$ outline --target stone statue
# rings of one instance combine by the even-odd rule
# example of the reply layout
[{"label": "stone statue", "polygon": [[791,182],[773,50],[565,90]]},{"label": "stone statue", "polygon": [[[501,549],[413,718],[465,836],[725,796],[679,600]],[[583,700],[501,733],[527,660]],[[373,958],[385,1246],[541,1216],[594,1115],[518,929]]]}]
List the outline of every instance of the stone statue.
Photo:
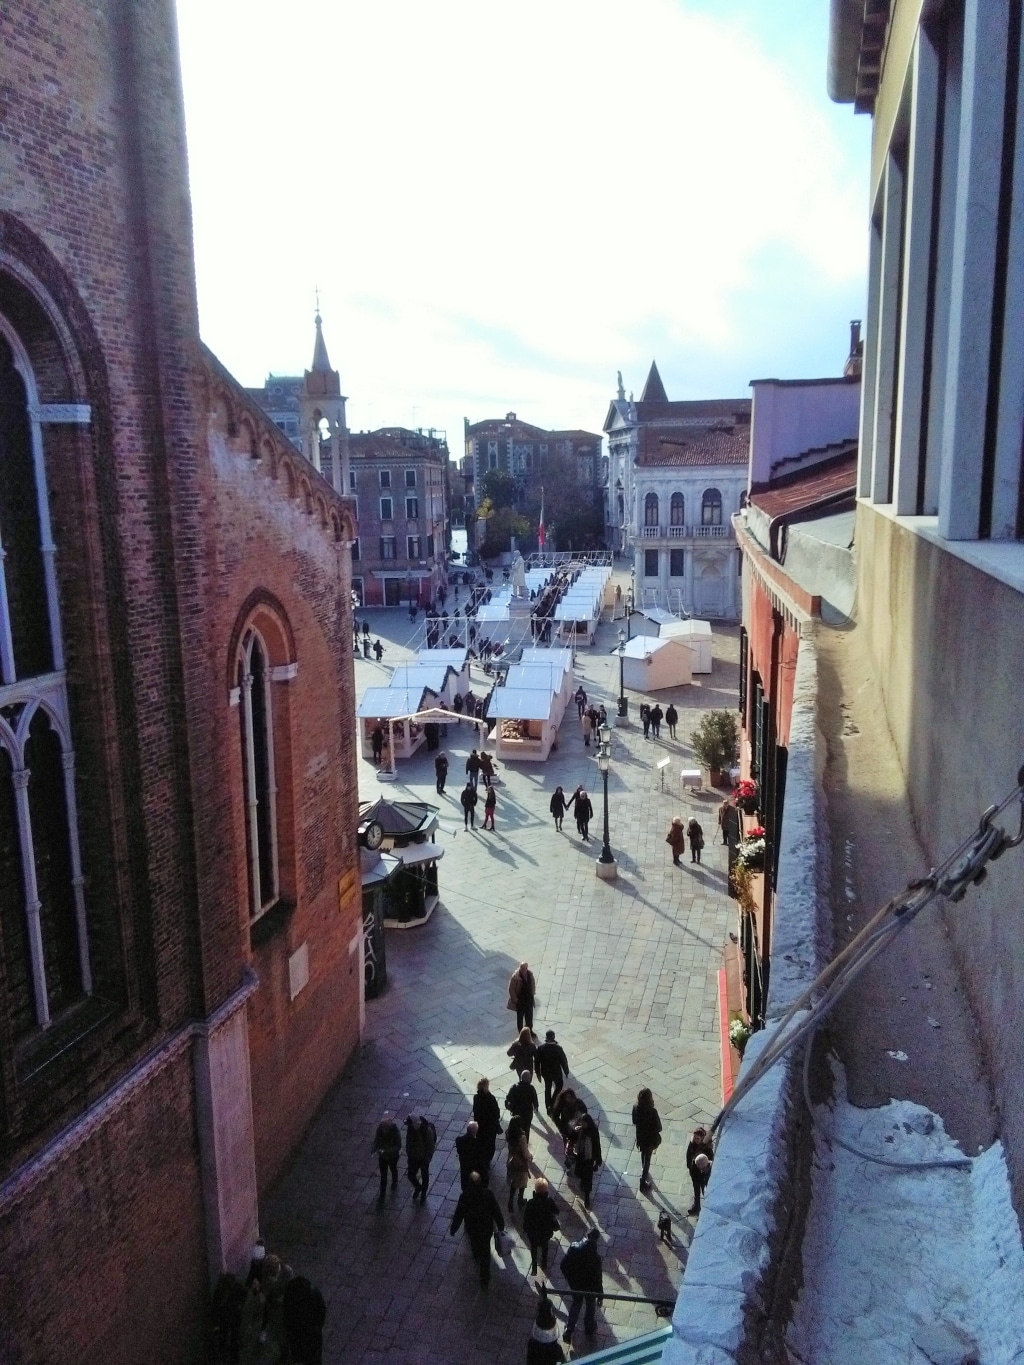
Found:
[{"label": "stone statue", "polygon": [[617,373],[617,396],[620,401],[625,399],[625,395],[622,378],[621,369]]},{"label": "stone statue", "polygon": [[511,580],[512,596],[519,598],[528,597],[525,565],[521,554],[517,551],[511,565]]}]

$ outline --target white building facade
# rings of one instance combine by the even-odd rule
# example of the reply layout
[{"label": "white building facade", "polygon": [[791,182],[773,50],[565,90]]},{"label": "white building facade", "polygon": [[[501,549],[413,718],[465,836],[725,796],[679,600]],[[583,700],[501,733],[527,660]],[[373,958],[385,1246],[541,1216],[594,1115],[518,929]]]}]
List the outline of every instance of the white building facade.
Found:
[{"label": "white building facade", "polygon": [[669,402],[654,364],[639,403],[625,397],[621,387],[611,406],[604,426],[609,448],[606,493],[606,519],[609,546],[633,559],[634,593],[636,607],[657,607],[702,618],[739,620],[741,612],[740,555],[731,524],[732,515],[740,509],[747,485],[751,407],[749,399]]}]

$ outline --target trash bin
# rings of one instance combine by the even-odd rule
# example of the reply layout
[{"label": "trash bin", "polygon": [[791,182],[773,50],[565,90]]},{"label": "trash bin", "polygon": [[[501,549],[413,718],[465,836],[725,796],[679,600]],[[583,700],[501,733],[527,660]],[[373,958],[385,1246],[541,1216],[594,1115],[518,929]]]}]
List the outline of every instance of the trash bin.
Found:
[{"label": "trash bin", "polygon": [[623,695],[618,698],[617,711],[618,716],[624,718],[628,717],[628,697]]}]

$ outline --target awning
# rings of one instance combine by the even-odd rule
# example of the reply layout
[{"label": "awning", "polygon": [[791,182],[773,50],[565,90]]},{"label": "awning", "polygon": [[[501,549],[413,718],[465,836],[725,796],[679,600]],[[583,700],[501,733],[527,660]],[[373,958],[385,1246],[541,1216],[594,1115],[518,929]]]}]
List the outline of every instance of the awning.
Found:
[{"label": "awning", "polygon": [[419,844],[412,844],[399,848],[393,849],[392,855],[406,867],[432,861],[439,861],[443,858],[445,850],[442,846],[430,842]]},{"label": "awning", "polygon": [[664,1349],[672,1334],[672,1329],[669,1324],[648,1334],[600,1351],[575,1359],[597,1365],[636,1365],[654,1365],[662,1361]]}]

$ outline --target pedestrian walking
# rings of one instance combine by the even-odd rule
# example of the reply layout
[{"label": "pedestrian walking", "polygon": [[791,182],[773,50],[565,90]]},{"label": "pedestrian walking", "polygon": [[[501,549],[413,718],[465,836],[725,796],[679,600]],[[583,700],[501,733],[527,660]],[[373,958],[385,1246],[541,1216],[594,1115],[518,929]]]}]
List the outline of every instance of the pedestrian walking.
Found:
[{"label": "pedestrian walking", "polygon": [[509,1089],[505,1102],[505,1108],[515,1117],[519,1119],[524,1129],[528,1143],[534,1115],[539,1112],[539,1101],[537,1092],[531,1081],[531,1072],[524,1068],[518,1081]]},{"label": "pedestrian walking", "polygon": [[562,786],[557,786],[549,804],[549,810],[554,819],[556,832],[562,832],[562,823],[567,805]]},{"label": "pedestrian walking", "polygon": [[570,800],[574,807],[574,811],[578,832],[585,841],[589,842],[589,824],[593,816],[593,806],[585,790],[580,786]]},{"label": "pedestrian walking", "polygon": [[467,782],[465,789],[461,792],[460,802],[464,810],[464,826],[467,830],[471,827],[475,828],[475,812],[478,802],[478,796],[471,783]]},{"label": "pedestrian walking", "polygon": [[464,1133],[455,1140],[455,1149],[459,1162],[461,1187],[463,1191],[467,1189],[471,1173],[476,1172],[484,1184],[488,1184],[489,1168],[489,1159],[485,1159],[483,1147],[479,1133],[479,1124],[474,1120],[470,1120]]},{"label": "pedestrian walking", "polygon": [[696,817],[691,817],[687,823],[686,832],[691,854],[691,862],[701,864],[701,853],[704,843],[703,830]]},{"label": "pedestrian walking", "polygon": [[535,1321],[527,1346],[526,1365],[561,1365],[565,1360],[564,1350],[558,1340],[557,1318],[551,1302],[544,1295],[538,1307]]},{"label": "pedestrian walking", "polygon": [[566,1086],[559,1093],[554,1100],[551,1111],[551,1115],[563,1139],[565,1150],[567,1155],[571,1139],[571,1130],[577,1116],[580,1102],[576,1093],[572,1088]]},{"label": "pedestrian walking", "polygon": [[380,766],[384,744],[384,734],[380,725],[376,725],[371,734],[371,747],[373,759],[376,765]]},{"label": "pedestrian walking", "polygon": [[304,1276],[296,1276],[285,1286],[282,1309],[283,1327],[288,1350],[285,1357],[294,1365],[321,1365],[323,1356],[323,1328],[326,1317],[326,1304],[320,1291]]},{"label": "pedestrian walking", "polygon": [[[495,775],[495,768],[493,760],[490,754],[485,751],[480,753],[479,757],[480,771],[484,781],[485,786],[489,788]],[[474,707],[474,715],[477,711]]]},{"label": "pedestrian walking", "polygon": [[469,783],[475,791],[478,786],[481,767],[481,761],[476,749],[474,747],[466,761],[466,771]]},{"label": "pedestrian walking", "polygon": [[386,1192],[388,1174],[390,1170],[392,1193],[397,1188],[398,1174],[398,1164],[402,1146],[401,1132],[393,1118],[387,1112],[382,1118],[376,1129],[370,1152],[377,1155],[380,1175],[380,1186],[378,1204],[383,1204]]},{"label": "pedestrian walking", "polygon": [[454,1236],[464,1223],[473,1256],[479,1268],[481,1288],[489,1286],[491,1270],[491,1240],[498,1237],[505,1227],[504,1217],[499,1205],[492,1192],[482,1182],[478,1172],[472,1172],[468,1188],[461,1193],[449,1228],[450,1235]]},{"label": "pedestrian walking", "polygon": [[641,1191],[651,1188],[650,1167],[652,1155],[662,1141],[662,1126],[659,1114],[654,1104],[652,1092],[648,1087],[639,1091],[637,1101],[632,1110],[632,1119],[636,1132],[636,1146],[641,1156],[641,1165],[640,1187]]},{"label": "pedestrian walking", "polygon": [[525,1025],[520,1031],[516,1039],[508,1049],[506,1055],[511,1058],[510,1067],[518,1077],[525,1071],[532,1077],[536,1067],[538,1048],[532,1030]]},{"label": "pedestrian walking", "polygon": [[597,728],[599,729],[607,725],[607,712],[605,707],[602,703],[597,710]]},{"label": "pedestrian walking", "polygon": [[714,1154],[713,1148],[704,1128],[699,1125],[694,1131],[686,1150],[685,1158],[693,1189],[693,1204],[687,1211],[689,1216],[700,1215],[701,1201],[709,1181]]},{"label": "pedestrian walking", "polygon": [[574,699],[576,703],[578,711],[578,716],[582,721],[587,704],[587,694],[581,684],[574,695]]},{"label": "pedestrian walking", "polygon": [[721,840],[723,845],[728,845],[729,841],[730,831],[737,823],[736,808],[731,799],[727,797],[721,803],[718,809],[717,822],[722,836]]},{"label": "pedestrian walking", "polygon": [[654,739],[660,738],[660,725],[664,715],[662,709],[658,703],[650,710],[650,724]]},{"label": "pedestrian walking", "polygon": [[560,1230],[558,1210],[554,1200],[551,1196],[549,1182],[542,1177],[536,1180],[531,1198],[526,1202],[523,1214],[523,1229],[530,1248],[531,1258],[531,1275],[537,1275],[539,1265],[546,1275],[548,1267],[548,1255],[551,1238]]},{"label": "pedestrian walking", "polygon": [[406,1117],[406,1138],[405,1143],[408,1169],[407,1176],[414,1189],[413,1200],[419,1199],[424,1205],[429,1184],[429,1166],[436,1147],[437,1137],[435,1125],[421,1115]]},{"label": "pedestrian walking", "polygon": [[380,639],[379,638],[374,642],[373,651],[376,661],[380,664],[384,653],[384,648]]},{"label": "pedestrian walking", "polygon": [[439,752],[434,761],[436,784],[436,789],[438,794],[444,794],[447,779],[449,764],[448,758],[444,752]]},{"label": "pedestrian walking", "polygon": [[646,703],[641,703],[639,710],[639,715],[643,729],[643,736],[645,740],[649,738],[649,733],[651,722],[651,707]]},{"label": "pedestrian walking", "polygon": [[676,733],[676,726],[678,722],[678,712],[674,705],[671,701],[665,712],[665,720],[668,727],[670,737],[674,740],[677,738]]},{"label": "pedestrian walking", "polygon": [[370,635],[370,625],[369,621],[364,619],[362,626],[362,632],[364,639],[368,640]]},{"label": "pedestrian walking", "polygon": [[680,866],[681,854],[685,847],[685,832],[681,816],[673,818],[666,837],[666,842],[671,846],[674,865]]},{"label": "pedestrian walking", "polygon": [[570,1343],[582,1309],[584,1313],[584,1327],[586,1335],[591,1336],[596,1332],[596,1309],[603,1296],[603,1271],[601,1258],[597,1249],[600,1233],[596,1228],[591,1228],[586,1237],[570,1244],[561,1262],[561,1269],[567,1284],[573,1292],[568,1314],[566,1328],[563,1334],[563,1342]]},{"label": "pedestrian walking", "polygon": [[513,1115],[508,1124],[506,1131],[507,1154],[506,1159],[506,1175],[509,1188],[508,1211],[512,1214],[514,1199],[518,1196],[519,1209],[525,1205],[525,1191],[529,1182],[530,1151],[528,1144],[528,1131],[523,1122],[517,1115]]},{"label": "pedestrian walking", "polygon": [[600,1136],[598,1127],[585,1104],[579,1103],[577,1110],[577,1116],[572,1126],[570,1136],[574,1166],[574,1174],[579,1181],[586,1210],[590,1210],[594,1175],[603,1163]]},{"label": "pedestrian walking", "polygon": [[545,1041],[536,1050],[535,1069],[539,1077],[545,1081],[545,1110],[550,1116],[556,1096],[563,1086],[569,1074],[569,1065],[564,1050],[557,1041],[554,1030],[547,1030],[545,1036]]},{"label": "pedestrian walking", "polygon": [[517,1029],[521,1030],[525,1025],[532,1030],[534,1008],[536,996],[536,979],[526,962],[521,962],[510,978],[508,988],[507,1009],[516,1011]]},{"label": "pedestrian walking", "polygon": [[478,1080],[472,1106],[473,1119],[478,1123],[478,1135],[482,1156],[488,1164],[493,1160],[497,1137],[503,1133],[500,1108],[497,1099],[490,1091],[488,1078],[483,1077]]},{"label": "pedestrian walking", "polygon": [[494,788],[488,785],[484,803],[484,816],[482,829],[490,828],[493,833],[495,828],[494,819],[494,815],[496,807],[496,793]]}]

